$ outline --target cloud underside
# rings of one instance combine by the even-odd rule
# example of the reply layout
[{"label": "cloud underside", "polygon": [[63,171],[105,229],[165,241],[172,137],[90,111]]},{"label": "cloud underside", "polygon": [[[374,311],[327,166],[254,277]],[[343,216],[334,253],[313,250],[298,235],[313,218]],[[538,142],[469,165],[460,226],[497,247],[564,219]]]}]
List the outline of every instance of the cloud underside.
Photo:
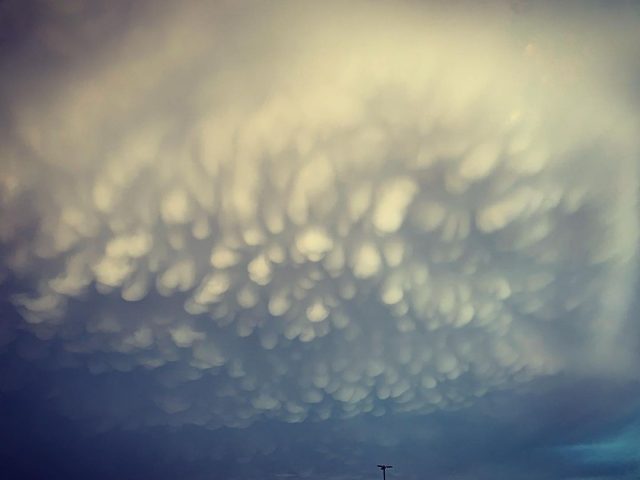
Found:
[{"label": "cloud underside", "polygon": [[[0,239],[4,247],[4,275],[21,320],[0,327],[1,347],[46,370],[74,372],[69,378],[89,378],[101,395],[79,393],[63,374],[58,389],[69,415],[101,417],[107,426],[186,425],[242,427],[262,418],[292,422],[461,408],[490,392],[583,366],[608,364],[627,309],[637,234],[635,149],[628,116],[590,76],[594,61],[470,26],[434,22],[431,29],[420,28],[426,17],[411,20],[377,6],[355,21],[353,11],[313,14],[296,8],[242,21],[227,11],[194,9],[151,22],[87,60],[70,60],[72,68],[47,80],[48,89],[12,98],[13,135],[4,141],[0,174]],[[127,393],[104,386],[112,376],[126,379]]]}]

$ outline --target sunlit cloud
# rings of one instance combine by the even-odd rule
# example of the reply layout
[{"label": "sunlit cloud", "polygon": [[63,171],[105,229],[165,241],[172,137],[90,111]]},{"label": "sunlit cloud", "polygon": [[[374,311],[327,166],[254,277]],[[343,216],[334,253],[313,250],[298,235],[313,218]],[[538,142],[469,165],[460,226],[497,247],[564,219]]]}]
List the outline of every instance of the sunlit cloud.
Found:
[{"label": "sunlit cloud", "polygon": [[27,70],[9,101],[11,130],[3,139],[0,169],[0,240],[3,246],[3,277],[20,320],[0,326],[0,351],[13,352],[38,369],[76,373],[96,385],[114,373],[140,383],[128,392],[100,386],[101,395],[79,394],[71,377],[57,375],[56,402],[73,417],[100,417],[103,428],[161,426],[245,427],[266,418],[290,423],[463,409],[485,395],[558,374],[632,375],[633,349],[624,339],[636,275],[638,151],[636,114],[603,73],[606,66],[589,34],[588,19],[570,24],[565,44],[555,30],[530,21],[531,37],[521,38],[509,11],[502,6],[472,15],[408,2],[392,7],[369,2],[347,4],[189,4],[140,8],[133,26],[92,52],[75,52],[72,40],[94,31],[89,22],[70,33],[50,27],[42,34],[45,47],[65,60],[67,67],[39,80]]}]

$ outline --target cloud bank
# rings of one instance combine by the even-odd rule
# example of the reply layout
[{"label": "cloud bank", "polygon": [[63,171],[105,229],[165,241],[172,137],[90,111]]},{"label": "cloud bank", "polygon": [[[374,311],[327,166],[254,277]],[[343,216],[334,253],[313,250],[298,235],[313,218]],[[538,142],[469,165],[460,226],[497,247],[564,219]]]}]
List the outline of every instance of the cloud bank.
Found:
[{"label": "cloud bank", "polygon": [[116,10],[134,9],[131,25],[118,23],[96,7],[79,2],[75,9],[57,11],[7,63],[17,69],[18,84],[2,84],[8,108],[0,168],[0,235],[5,300],[20,314],[0,326],[0,350],[52,375],[58,406],[70,416],[99,419],[102,428],[161,426],[245,427],[263,419],[294,423],[409,413],[421,414],[469,407],[488,393],[514,388],[546,376],[600,372],[627,376],[634,352],[624,339],[636,271],[638,151],[636,114],[609,77],[611,62],[585,22],[574,19],[561,29],[532,22],[519,25],[501,4],[474,14],[411,3],[387,6],[372,2],[346,4],[162,3],[134,7],[121,3]]}]

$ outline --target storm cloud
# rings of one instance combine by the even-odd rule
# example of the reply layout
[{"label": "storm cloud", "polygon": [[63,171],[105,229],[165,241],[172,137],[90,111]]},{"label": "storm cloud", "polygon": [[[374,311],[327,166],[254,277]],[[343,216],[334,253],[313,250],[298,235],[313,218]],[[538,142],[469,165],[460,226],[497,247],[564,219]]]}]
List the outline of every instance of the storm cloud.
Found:
[{"label": "storm cloud", "polygon": [[[82,2],[31,4],[42,15],[22,38],[11,40],[5,64],[14,69],[13,82],[3,78],[5,113],[0,170],[0,199],[3,293],[7,320],[0,325],[0,351],[7,363],[1,389],[15,390],[20,367],[44,376],[57,411],[101,431],[173,427],[220,431],[216,446],[187,448],[195,458],[232,456],[249,466],[259,458],[290,458],[296,441],[274,438],[273,430],[296,432],[301,444],[331,457],[341,445],[364,444],[385,435],[377,448],[450,442],[458,419],[479,416],[477,434],[500,435],[482,413],[494,399],[509,398],[508,405],[529,405],[538,386],[595,377],[619,386],[637,382],[637,326],[633,314],[637,256],[638,149],[637,108],[625,87],[635,67],[627,55],[637,38],[628,19],[611,12],[560,10],[567,22],[555,21],[550,7],[523,14],[497,2],[479,9],[415,3],[195,2],[119,3],[110,10]],[[431,437],[409,432],[412,421],[428,423]],[[294,473],[312,478],[318,466],[299,463]],[[179,443],[198,444],[199,433]]]}]

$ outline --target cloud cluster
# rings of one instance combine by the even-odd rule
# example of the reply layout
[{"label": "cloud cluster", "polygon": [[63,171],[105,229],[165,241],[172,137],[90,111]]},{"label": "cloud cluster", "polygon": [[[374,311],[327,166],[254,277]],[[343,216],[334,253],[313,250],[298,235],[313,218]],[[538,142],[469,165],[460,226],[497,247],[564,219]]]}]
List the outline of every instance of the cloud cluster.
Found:
[{"label": "cloud cluster", "polygon": [[[107,425],[194,425],[242,427],[264,418],[293,422],[460,408],[489,392],[569,369],[603,364],[611,354],[627,310],[637,242],[637,148],[631,114],[601,82],[589,51],[532,39],[515,39],[506,23],[495,18],[465,23],[438,10],[407,6],[391,12],[381,5],[327,6],[212,6],[194,2],[189,8],[165,7],[91,57],[70,56],[67,68],[43,79],[29,77],[11,101],[11,135],[3,141],[0,169],[0,240],[3,246],[3,276],[22,320],[0,327],[0,347],[44,369],[66,372],[56,390],[69,414],[100,416]],[[75,391],[74,374],[95,387],[89,392]]]}]

